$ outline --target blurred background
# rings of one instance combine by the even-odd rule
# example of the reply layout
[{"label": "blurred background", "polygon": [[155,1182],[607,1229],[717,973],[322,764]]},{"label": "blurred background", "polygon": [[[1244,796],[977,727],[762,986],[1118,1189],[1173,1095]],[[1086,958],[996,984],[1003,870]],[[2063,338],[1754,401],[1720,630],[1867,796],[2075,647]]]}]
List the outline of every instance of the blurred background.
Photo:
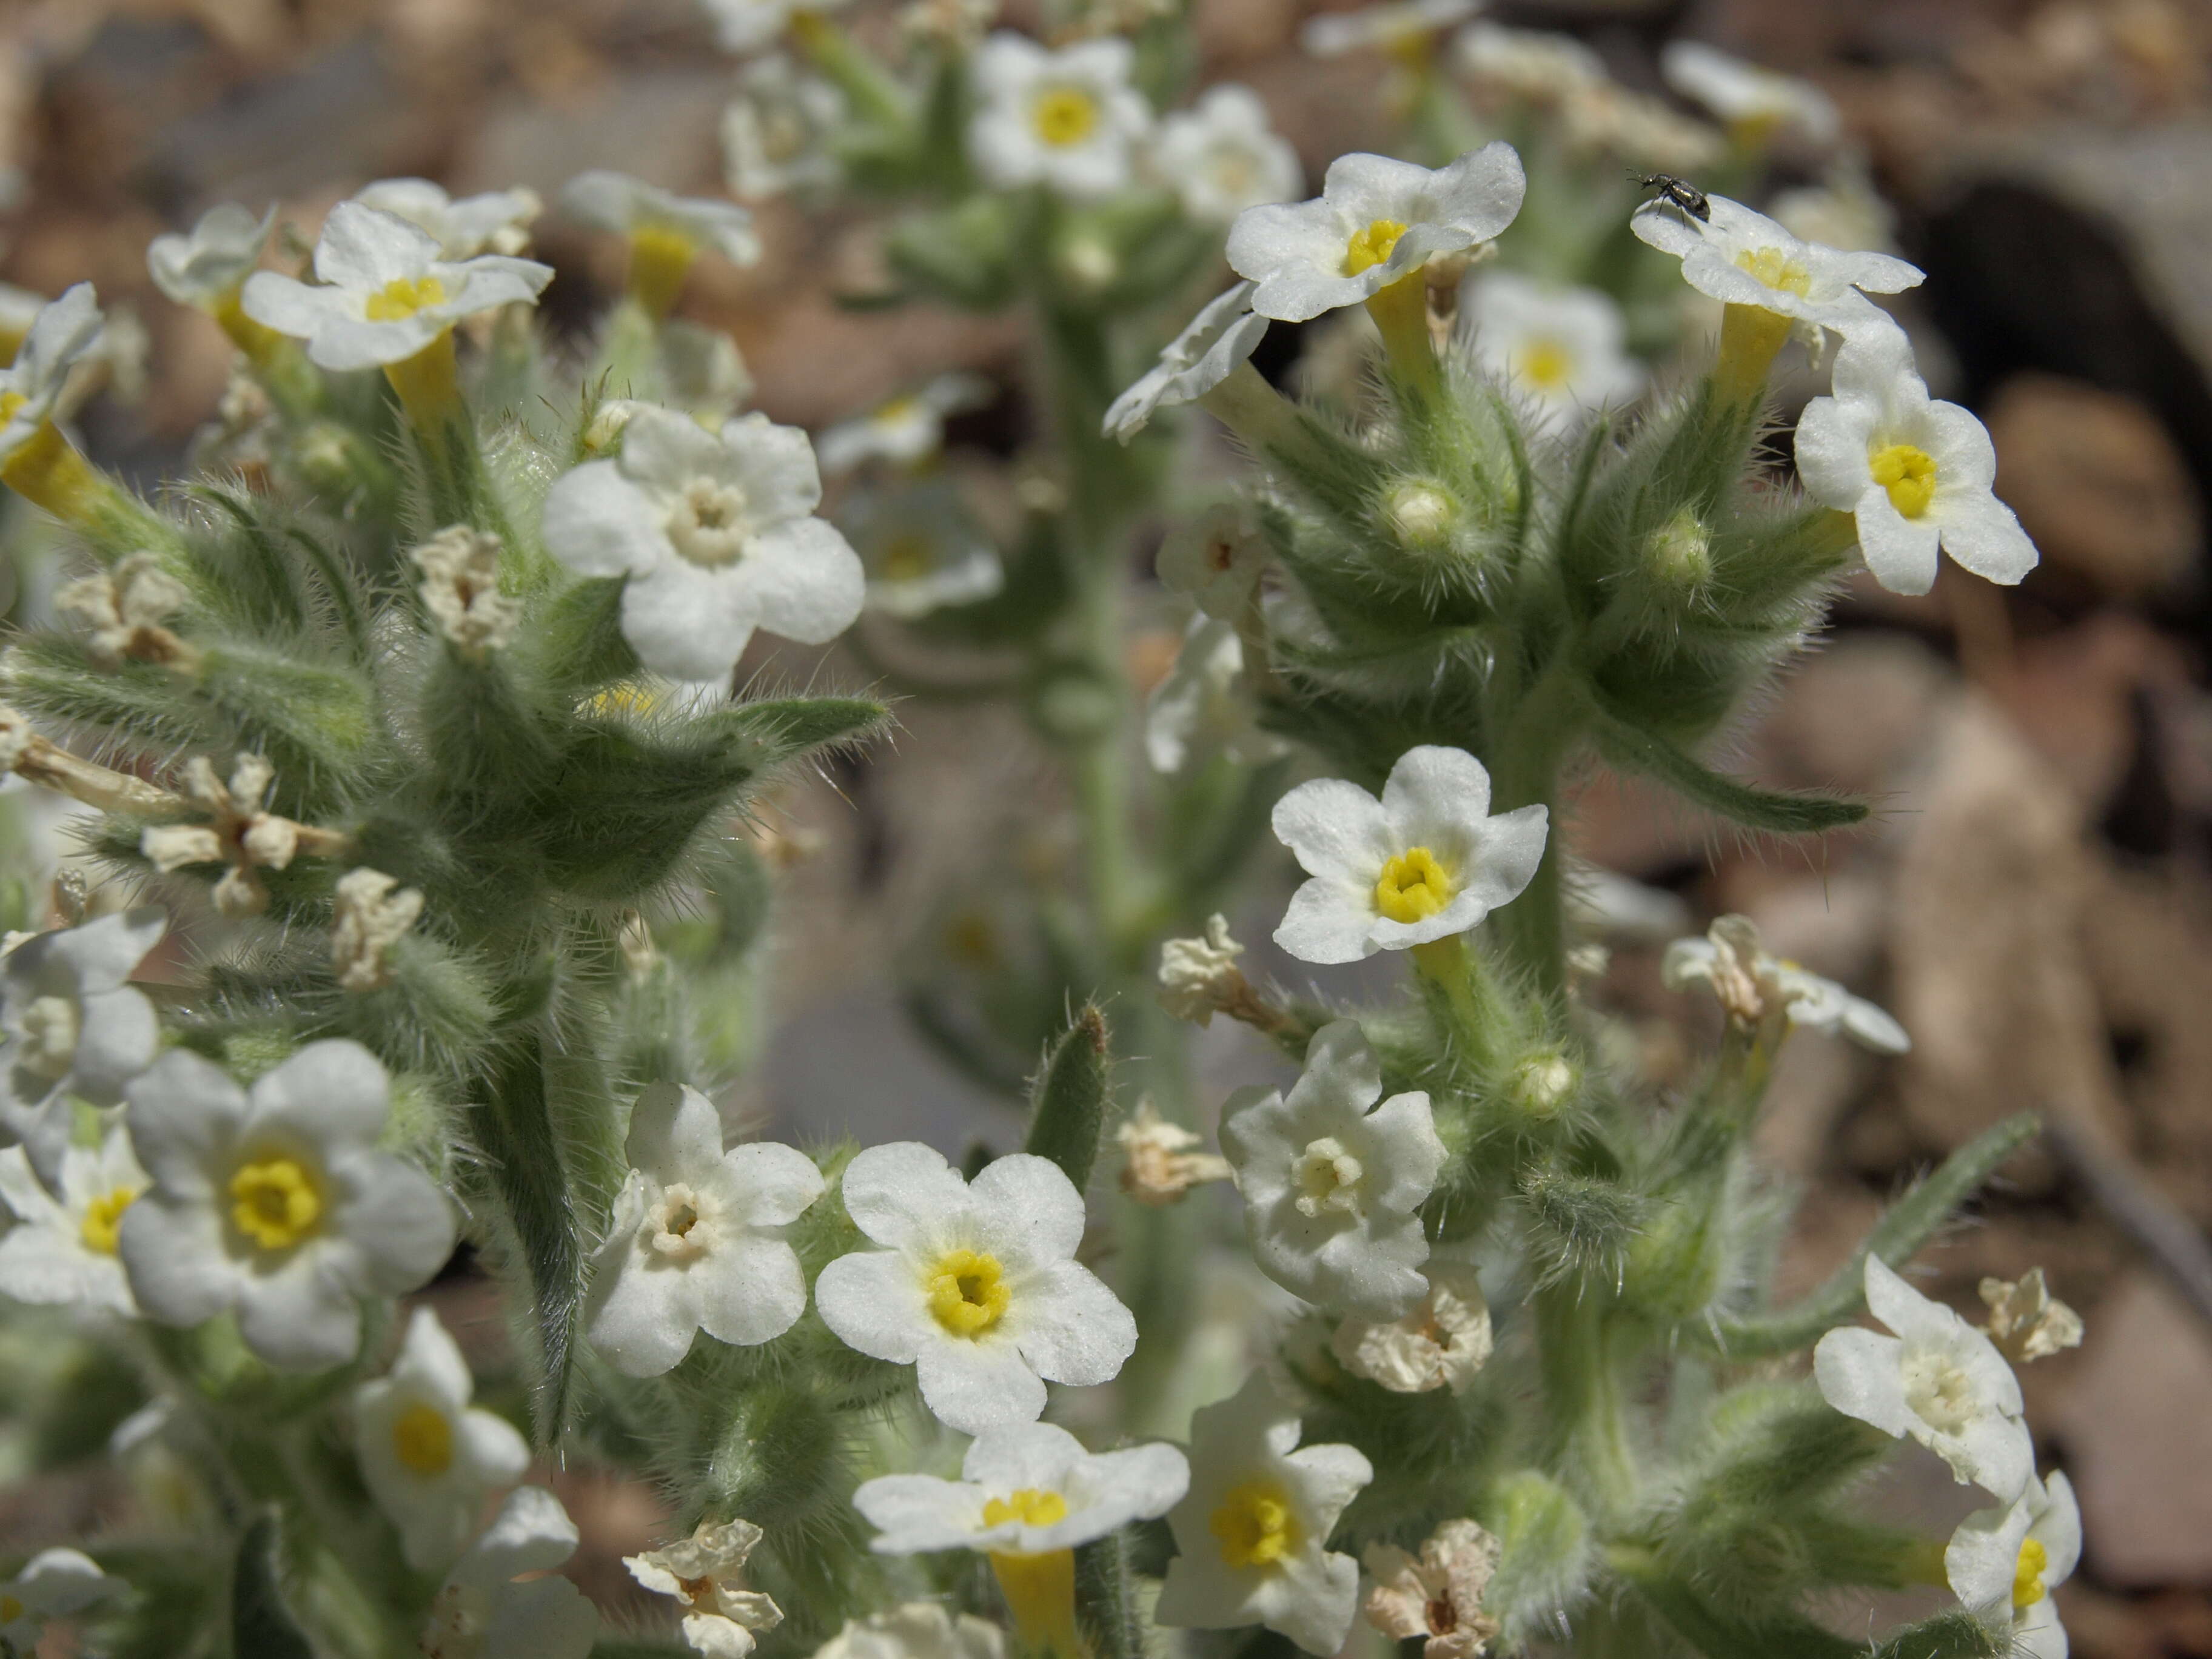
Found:
[{"label": "blurred background", "polygon": [[[1836,100],[1893,213],[1897,246],[1929,274],[1905,311],[1934,391],[1973,407],[1996,436],[2000,490],[2041,547],[2045,563],[2016,591],[1945,577],[1924,600],[1856,588],[1817,653],[1739,730],[1733,761],[1763,783],[1843,787],[1881,803],[1872,825],[1804,853],[1747,842],[1633,787],[1586,787],[1569,821],[1581,857],[1670,895],[1591,985],[1662,1081],[1692,1062],[1711,1011],[1659,988],[1658,945],[1726,910],[1750,914],[1775,950],[1884,1000],[1918,1039],[1895,1064],[1809,1036],[1791,1044],[1763,1134],[1770,1158],[1805,1187],[1786,1294],[1825,1275],[1912,1172],[2003,1115],[2035,1107],[2063,1126],[2057,1148],[2020,1159],[1972,1224],[1929,1254],[1939,1293],[1971,1308],[1978,1277],[2040,1262],[2088,1325],[2085,1345],[2026,1370],[2030,1415],[2081,1494],[2089,1556],[2060,1599],[2076,1653],[2095,1659],[2212,1656],[2212,1290],[2202,1266],[2212,1208],[2212,620],[2203,514],[2212,481],[2212,0],[1621,0],[1617,4],[1492,6],[1496,21],[1575,33],[1628,86],[1656,90],[1659,46],[1687,35],[1817,82]],[[145,244],[219,201],[275,202],[307,241],[328,206],[375,177],[422,174],[461,193],[527,185],[547,197],[583,167],[613,165],[684,193],[722,193],[719,125],[733,76],[691,0],[0,0],[0,280],[45,295],[86,278],[147,337],[85,419],[94,457],[155,486],[223,398],[232,348],[207,317],[164,302],[146,278]],[[744,1109],[786,1133],[1011,1141],[1012,1109],[939,1060],[902,1018],[896,960],[979,847],[1014,840],[1044,868],[1067,854],[1049,768],[1012,710],[908,709],[901,736],[782,799],[758,833],[796,889],[777,912],[774,1042],[748,1070]],[[772,417],[818,429],[947,367],[992,379],[1000,396],[952,425],[951,458],[987,490],[1025,431],[1019,322],[912,307],[889,317],[841,310],[833,296],[880,285],[864,220],[764,205],[759,265],[702,264],[683,310],[734,335]],[[1316,179],[1333,155],[1387,144],[1393,127],[1374,58],[1311,59],[1296,47],[1301,0],[1193,0],[1206,78],[1254,86]],[[554,331],[576,328],[612,296],[620,249],[547,216],[537,249],[559,272],[541,313]],[[0,1531],[13,1546],[84,1528],[113,1494],[77,1476],[13,1482],[0,1500]],[[1200,1049],[1208,1103],[1276,1065],[1241,1029],[1209,1031]],[[746,666],[771,683],[866,684],[858,661],[763,646]],[[646,1498],[603,1492],[588,1526],[605,1562],[656,1524]],[[1167,607],[1129,645],[1140,679],[1164,672],[1180,632]],[[1287,866],[1254,888],[1235,931],[1263,942],[1290,887]],[[496,1323],[465,1280],[442,1292],[488,1345]],[[1301,984],[1311,971],[1269,957],[1261,966]]]}]

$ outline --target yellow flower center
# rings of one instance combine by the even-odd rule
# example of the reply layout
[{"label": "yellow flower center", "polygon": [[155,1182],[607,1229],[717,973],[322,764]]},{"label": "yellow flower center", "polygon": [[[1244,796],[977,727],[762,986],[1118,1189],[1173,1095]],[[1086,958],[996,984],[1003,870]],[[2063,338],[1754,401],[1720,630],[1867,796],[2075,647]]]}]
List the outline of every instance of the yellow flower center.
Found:
[{"label": "yellow flower center", "polygon": [[409,1407],[393,1423],[392,1431],[394,1453],[403,1466],[416,1474],[432,1478],[445,1474],[453,1462],[453,1437],[451,1423],[445,1414],[428,1404],[418,1402]]},{"label": "yellow flower center", "polygon": [[367,301],[364,313],[368,321],[396,321],[412,317],[425,307],[443,302],[448,297],[443,284],[435,276],[394,278]]},{"label": "yellow flower center", "polygon": [[80,1226],[81,1240],[87,1250],[112,1256],[118,1251],[120,1218],[138,1195],[142,1188],[118,1186],[106,1194],[94,1198],[87,1206]]},{"label": "yellow flower center", "polygon": [[1937,470],[1933,458],[1912,445],[1899,443],[1887,446],[1869,457],[1872,480],[1886,489],[1895,508],[1906,519],[1917,519],[1928,510],[1936,487]]},{"label": "yellow flower center", "polygon": [[1807,267],[1777,248],[1767,247],[1740,252],[1734,262],[1766,287],[1804,297],[1809,294],[1810,273]]},{"label": "yellow flower center", "polygon": [[2042,1577],[2049,1565],[2046,1547],[2039,1540],[2029,1537],[2023,1541],[2019,1553],[2012,1595],[2014,1609],[2024,1609],[2042,1599],[2045,1593]]},{"label": "yellow flower center", "polygon": [[27,336],[27,331],[9,329],[0,329],[0,365],[11,365]]},{"label": "yellow flower center", "polygon": [[921,533],[910,531],[897,533],[885,544],[879,561],[883,576],[893,581],[912,581],[928,575],[934,565],[931,541]]},{"label": "yellow flower center", "polygon": [[1571,354],[1557,340],[1539,337],[1526,343],[1516,356],[1515,365],[1521,377],[1540,390],[1552,391],[1565,386],[1574,367]]},{"label": "yellow flower center", "polygon": [[698,242],[687,232],[665,225],[647,224],[635,228],[628,234],[630,256],[629,289],[649,313],[656,318],[665,317],[673,304],[700,250]]},{"label": "yellow flower center", "polygon": [[22,1618],[26,1611],[24,1604],[17,1598],[9,1595],[0,1595],[0,1626],[13,1624]]},{"label": "yellow flower center", "polygon": [[1030,110],[1035,133],[1044,144],[1057,148],[1078,144],[1091,136],[1097,124],[1099,112],[1096,100],[1087,92],[1070,86],[1048,88],[1036,98]]},{"label": "yellow flower center", "polygon": [[1374,890],[1374,905],[1379,915],[1402,923],[1413,923],[1436,915],[1449,904],[1456,888],[1449,869],[1426,847],[1416,847],[1390,859],[1383,867]]},{"label": "yellow flower center", "polygon": [[1275,1482],[1261,1480],[1243,1484],[1229,1492],[1208,1519],[1209,1529],[1219,1542],[1224,1561],[1233,1568],[1272,1567],[1296,1552],[1301,1542],[1300,1528],[1287,1497]]},{"label": "yellow flower center", "polygon": [[21,392],[9,391],[0,393],[0,423],[9,419],[29,400]]},{"label": "yellow flower center", "polygon": [[1355,276],[1389,260],[1395,246],[1408,228],[1404,222],[1377,218],[1348,239],[1343,264],[1344,275]]},{"label": "yellow flower center", "polygon": [[1023,1487],[1005,1498],[991,1498],[984,1505],[983,1520],[987,1526],[996,1526],[1012,1521],[1031,1526],[1051,1526],[1066,1518],[1069,1509],[1061,1494]]},{"label": "yellow flower center", "polygon": [[323,1211],[323,1198],[313,1176],[297,1160],[277,1155],[239,1167],[230,1181],[233,1224],[264,1252],[292,1249],[313,1233]]},{"label": "yellow flower center", "polygon": [[1002,1267],[995,1257],[965,1249],[953,1249],[940,1255],[927,1280],[929,1310],[943,1328],[952,1334],[975,1338],[990,1330],[1003,1317],[1011,1300],[1011,1291],[1004,1282]]}]

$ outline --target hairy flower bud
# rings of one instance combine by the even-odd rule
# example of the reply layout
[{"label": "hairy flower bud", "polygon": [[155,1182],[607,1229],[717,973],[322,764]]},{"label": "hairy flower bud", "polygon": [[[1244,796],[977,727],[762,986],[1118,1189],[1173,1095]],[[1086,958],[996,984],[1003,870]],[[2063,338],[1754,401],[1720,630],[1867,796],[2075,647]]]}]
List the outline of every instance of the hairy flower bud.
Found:
[{"label": "hairy flower bud", "polygon": [[1430,551],[1444,545],[1463,516],[1459,503],[1437,483],[1426,479],[1408,479],[1395,485],[1385,497],[1384,515],[1392,534],[1410,551]]},{"label": "hairy flower bud", "polygon": [[1689,508],[1685,507],[1650,538],[1646,546],[1646,565],[1651,574],[1665,586],[1682,592],[1693,592],[1704,586],[1712,575],[1713,565],[1709,527]]}]

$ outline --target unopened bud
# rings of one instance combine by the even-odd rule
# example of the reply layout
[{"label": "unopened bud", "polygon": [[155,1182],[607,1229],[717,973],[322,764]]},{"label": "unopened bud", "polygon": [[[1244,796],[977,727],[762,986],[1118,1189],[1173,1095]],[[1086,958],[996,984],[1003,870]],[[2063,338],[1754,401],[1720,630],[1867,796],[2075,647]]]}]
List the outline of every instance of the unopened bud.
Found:
[{"label": "unopened bud", "polygon": [[1408,550],[1425,550],[1436,548],[1446,541],[1462,517],[1458,502],[1439,485],[1426,480],[1409,480],[1398,484],[1387,497],[1384,516],[1394,536]]},{"label": "unopened bud", "polygon": [[1669,586],[1686,592],[1701,588],[1711,577],[1713,568],[1710,530],[1693,513],[1685,507],[1651,537],[1647,545],[1647,562],[1653,576]]},{"label": "unopened bud", "polygon": [[1514,1069],[1511,1087],[1514,1102],[1528,1116],[1541,1119],[1553,1116],[1572,1095],[1579,1081],[1578,1071],[1568,1060],[1554,1052],[1526,1056]]},{"label": "unopened bud", "polygon": [[1082,291],[1098,292],[1109,287],[1121,276],[1121,260],[1113,247],[1103,239],[1087,235],[1071,238],[1059,249],[1058,262],[1062,276],[1070,287]]}]

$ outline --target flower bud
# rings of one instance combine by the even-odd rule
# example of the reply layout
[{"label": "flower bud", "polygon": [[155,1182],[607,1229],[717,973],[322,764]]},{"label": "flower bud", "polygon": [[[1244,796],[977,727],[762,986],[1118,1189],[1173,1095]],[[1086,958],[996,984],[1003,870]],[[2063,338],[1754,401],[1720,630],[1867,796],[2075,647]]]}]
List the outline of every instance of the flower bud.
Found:
[{"label": "flower bud", "polygon": [[1510,1088],[1514,1104],[1529,1118],[1548,1121],[1572,1097],[1580,1080],[1577,1068],[1561,1054],[1547,1051],[1527,1055],[1515,1066]]},{"label": "flower bud", "polygon": [[1684,507],[1650,537],[1646,547],[1646,566],[1655,578],[1669,587],[1691,592],[1704,586],[1711,577],[1713,567],[1710,530],[1690,508]]},{"label": "flower bud", "polygon": [[1392,534],[1410,551],[1431,551],[1445,544],[1463,517],[1459,503],[1437,483],[1424,479],[1408,479],[1395,485],[1386,497],[1384,515]]}]

